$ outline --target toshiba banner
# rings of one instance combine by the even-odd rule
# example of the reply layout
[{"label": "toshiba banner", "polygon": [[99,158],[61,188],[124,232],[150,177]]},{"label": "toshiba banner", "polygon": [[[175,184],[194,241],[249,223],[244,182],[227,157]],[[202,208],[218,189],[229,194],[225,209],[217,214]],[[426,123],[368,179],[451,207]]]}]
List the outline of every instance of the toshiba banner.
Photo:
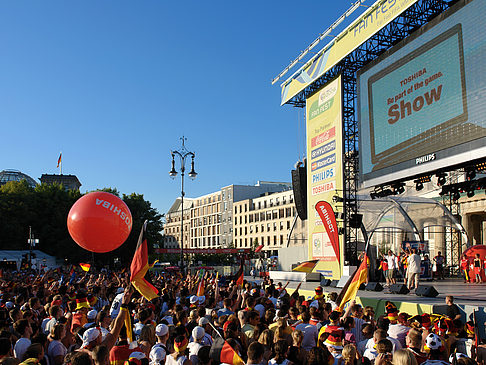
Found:
[{"label": "toshiba banner", "polygon": [[309,260],[320,260],[314,270],[329,278],[339,278],[341,274],[340,262],[342,262],[342,252],[334,212],[336,208],[331,198],[336,194],[342,197],[343,186],[342,161],[342,97],[341,76],[324,86],[306,101],[307,160],[308,213]]}]

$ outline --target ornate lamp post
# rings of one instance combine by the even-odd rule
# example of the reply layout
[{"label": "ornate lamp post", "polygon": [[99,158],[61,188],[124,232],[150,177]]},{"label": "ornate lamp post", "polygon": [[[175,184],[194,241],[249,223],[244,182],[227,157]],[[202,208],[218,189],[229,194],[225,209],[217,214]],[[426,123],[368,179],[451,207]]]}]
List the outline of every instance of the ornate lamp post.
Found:
[{"label": "ornate lamp post", "polygon": [[172,167],[169,175],[174,179],[178,173],[175,168],[175,156],[178,156],[180,160],[181,186],[181,237],[180,241],[181,249],[180,253],[181,269],[182,274],[184,274],[184,246],[183,248],[184,240],[184,211],[183,213],[184,207],[183,207],[185,191],[184,190],[184,185],[185,163],[187,157],[191,157],[191,169],[188,175],[191,179],[195,179],[197,175],[194,169],[194,163],[195,153],[187,150],[185,146],[185,141],[188,140],[184,136],[180,138],[182,142],[182,146],[179,150],[171,151],[172,161]]}]

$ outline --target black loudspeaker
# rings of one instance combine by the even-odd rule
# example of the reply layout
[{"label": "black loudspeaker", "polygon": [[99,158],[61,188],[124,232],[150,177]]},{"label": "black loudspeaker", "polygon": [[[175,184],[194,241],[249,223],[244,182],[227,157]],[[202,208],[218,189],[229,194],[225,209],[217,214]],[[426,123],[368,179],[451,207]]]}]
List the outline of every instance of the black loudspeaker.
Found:
[{"label": "black loudspeaker", "polygon": [[349,226],[352,228],[358,229],[361,227],[362,219],[363,218],[362,214],[351,214],[350,217],[349,222]]},{"label": "black loudspeaker", "polygon": [[410,291],[405,284],[393,284],[390,288],[391,293],[396,294],[408,294]]},{"label": "black loudspeaker", "polygon": [[383,286],[380,283],[376,282],[369,282],[367,286],[366,284],[365,290],[368,291],[372,291],[379,292],[383,290]]},{"label": "black loudspeaker", "polygon": [[337,287],[337,286],[339,282],[339,280],[332,280],[329,286],[331,287],[335,287],[333,288]]},{"label": "black loudspeaker", "polygon": [[307,175],[305,166],[300,166],[295,169],[291,171],[292,179],[292,184],[294,195],[294,200],[296,209],[299,217],[302,221],[307,219]]},{"label": "black loudspeaker", "polygon": [[419,285],[415,291],[415,293],[417,296],[428,297],[434,298],[438,296],[439,294],[436,289],[432,286]]},{"label": "black loudspeaker", "polygon": [[325,278],[321,280],[320,285],[323,287],[329,286],[331,284],[331,280],[329,279],[325,279]]},{"label": "black loudspeaker", "polygon": [[358,290],[365,290],[366,286],[363,282],[359,287]]}]

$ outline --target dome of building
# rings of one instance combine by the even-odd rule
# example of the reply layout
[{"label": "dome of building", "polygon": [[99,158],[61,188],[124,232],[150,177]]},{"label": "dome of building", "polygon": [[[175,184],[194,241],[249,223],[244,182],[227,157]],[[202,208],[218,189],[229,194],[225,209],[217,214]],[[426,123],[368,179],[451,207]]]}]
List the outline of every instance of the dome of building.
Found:
[{"label": "dome of building", "polygon": [[0,186],[5,184],[10,181],[19,181],[26,180],[29,186],[33,188],[35,188],[38,184],[34,179],[27,175],[17,170],[4,170],[0,172]]}]

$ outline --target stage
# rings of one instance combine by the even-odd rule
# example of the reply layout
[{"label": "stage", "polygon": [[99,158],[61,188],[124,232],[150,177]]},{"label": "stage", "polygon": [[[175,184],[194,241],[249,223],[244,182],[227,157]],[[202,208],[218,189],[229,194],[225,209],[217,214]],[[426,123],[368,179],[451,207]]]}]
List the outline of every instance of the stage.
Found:
[{"label": "stage", "polygon": [[[384,313],[385,302],[389,300],[395,303],[400,311],[406,312],[412,315],[426,313],[437,313],[444,314],[446,309],[445,298],[448,294],[454,296],[454,303],[458,305],[462,313],[462,319],[464,323],[475,310],[478,322],[482,324],[486,321],[486,284],[465,284],[462,279],[448,279],[446,280],[421,282],[422,285],[432,286],[438,291],[439,295],[435,298],[421,297],[411,293],[403,295],[397,294],[393,294],[385,290],[377,292],[359,290],[357,296],[357,301],[364,306],[369,305],[374,307],[378,316]],[[308,298],[315,295],[314,290],[320,283],[318,282],[303,282],[298,292]],[[289,293],[292,293],[299,283],[298,281],[290,281],[287,287]],[[323,287],[325,293],[340,292],[341,288]],[[261,282],[260,278],[254,279],[249,275],[244,278],[249,281]],[[486,337],[484,326],[479,326],[482,338]],[[284,286],[287,281],[281,281]],[[273,281],[277,285],[278,281]]]}]

